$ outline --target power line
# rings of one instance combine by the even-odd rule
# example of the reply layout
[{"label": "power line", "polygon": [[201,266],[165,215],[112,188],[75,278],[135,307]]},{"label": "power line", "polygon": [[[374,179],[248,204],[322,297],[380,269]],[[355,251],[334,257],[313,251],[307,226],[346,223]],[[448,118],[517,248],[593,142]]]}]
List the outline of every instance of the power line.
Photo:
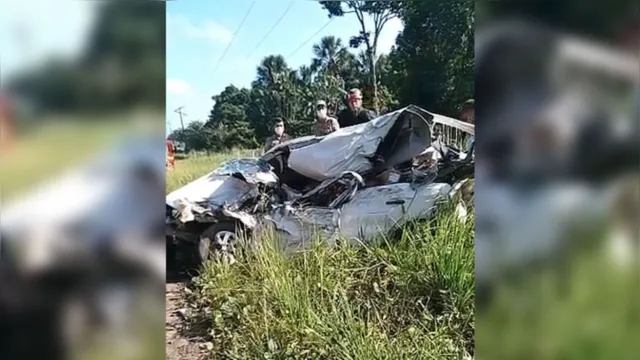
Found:
[{"label": "power line", "polygon": [[222,61],[226,55],[229,49],[232,45],[236,37],[243,25],[251,11],[256,1],[254,0],[251,4],[240,24],[233,35],[232,39],[228,45],[225,49],[215,68],[214,69],[214,73],[216,72]]},{"label": "power line", "polygon": [[289,55],[288,54],[287,59],[291,58],[294,55],[303,47],[317,35],[323,30],[332,22],[334,18],[331,18],[328,22],[324,24],[321,28],[312,35],[304,42],[294,51]]},{"label": "power line", "polygon": [[249,54],[246,59],[247,61],[260,46],[264,41],[283,19],[290,10],[295,2],[296,1],[292,1],[280,17],[275,23],[267,32],[264,36],[259,42],[256,46]]}]

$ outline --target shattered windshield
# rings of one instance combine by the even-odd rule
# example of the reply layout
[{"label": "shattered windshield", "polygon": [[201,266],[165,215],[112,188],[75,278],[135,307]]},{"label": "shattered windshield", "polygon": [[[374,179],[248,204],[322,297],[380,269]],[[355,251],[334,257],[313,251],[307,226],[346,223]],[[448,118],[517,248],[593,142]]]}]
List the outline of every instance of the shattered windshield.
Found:
[{"label": "shattered windshield", "polygon": [[214,171],[214,174],[220,176],[231,175],[235,173],[241,173],[265,171],[269,171],[269,166],[263,161],[257,158],[239,158],[228,161],[224,163]]},{"label": "shattered windshield", "polygon": [[278,181],[277,177],[273,173],[270,165],[265,160],[258,158],[237,158],[224,163],[213,172],[214,176],[234,176],[240,175],[240,178],[248,182],[253,183],[257,182],[267,184],[277,183]]}]

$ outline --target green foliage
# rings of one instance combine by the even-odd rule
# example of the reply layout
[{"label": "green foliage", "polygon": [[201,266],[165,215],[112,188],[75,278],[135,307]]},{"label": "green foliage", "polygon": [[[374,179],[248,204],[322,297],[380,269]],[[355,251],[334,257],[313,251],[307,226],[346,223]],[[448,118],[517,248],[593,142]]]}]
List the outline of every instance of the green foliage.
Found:
[{"label": "green foliage", "polygon": [[205,127],[203,122],[199,121],[193,121],[188,124],[183,131],[182,129],[178,129],[170,134],[169,140],[179,141],[183,141],[187,142],[187,146],[186,151],[211,148],[214,145],[210,142],[216,140],[215,135],[211,127]]},{"label": "green foliage", "polygon": [[[246,148],[256,147],[256,144],[253,138],[253,133],[246,115],[247,111],[246,108],[251,96],[250,91],[246,89],[239,89],[230,84],[223,92],[218,95],[213,97],[215,103],[205,127],[207,129],[212,129],[213,143],[207,144],[224,148],[229,148],[235,146]],[[224,137],[220,136],[224,133]]]},{"label": "green foliage", "polygon": [[428,109],[432,111],[449,115],[457,115],[458,108],[463,101],[474,96],[474,2],[470,0],[455,0],[446,2],[434,1],[406,2],[400,12],[406,27],[396,40],[396,49],[389,56],[388,71],[381,76],[388,82],[388,87],[396,90],[401,104],[411,103]]},{"label": "green foliage", "polygon": [[[351,37],[349,41],[349,46],[356,49],[364,45],[365,49],[363,60],[369,76],[370,83],[369,87],[372,93],[372,104],[373,108],[377,113],[384,104],[380,102],[379,87],[376,62],[378,58],[377,49],[379,37],[386,23],[397,16],[402,6],[399,2],[381,1],[356,1],[353,0],[344,2],[322,1],[320,2],[323,8],[328,11],[330,17],[341,16],[350,13],[354,14],[360,26],[359,34]],[[367,15],[371,16],[373,20],[373,24],[372,28],[368,27],[365,21]]]},{"label": "green foliage", "polygon": [[[377,109],[382,113],[412,104],[455,117],[461,103],[474,95],[474,54],[473,50],[474,2],[469,0],[450,1],[380,2],[350,1],[344,2],[319,2],[330,16],[347,16],[359,22],[364,13],[374,18],[374,26],[369,30],[362,24],[359,34],[352,34],[348,44],[336,36],[326,36],[312,46],[313,55],[308,65],[293,70],[281,55],[268,55],[256,66],[256,77],[249,90],[229,86],[220,94],[213,97],[215,103],[208,120],[200,131],[183,134],[183,138],[190,149],[216,151],[238,147],[254,148],[273,132],[273,118],[278,117],[285,119],[286,131],[292,138],[311,134],[314,120],[313,104],[320,99],[327,101],[335,113],[345,105],[343,91],[356,87],[363,91],[363,105],[370,109]],[[390,54],[377,56],[374,50],[377,46],[378,34],[387,22],[394,17],[398,17],[406,24]],[[171,135],[176,138],[181,129]]]}]

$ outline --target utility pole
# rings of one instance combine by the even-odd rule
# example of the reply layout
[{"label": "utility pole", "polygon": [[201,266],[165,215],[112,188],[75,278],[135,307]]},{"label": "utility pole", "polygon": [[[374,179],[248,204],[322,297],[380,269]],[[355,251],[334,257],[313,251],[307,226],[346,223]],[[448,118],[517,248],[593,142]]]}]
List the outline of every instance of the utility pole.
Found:
[{"label": "utility pole", "polygon": [[182,109],[185,107],[183,106],[180,107],[173,111],[177,113],[178,113],[180,117],[180,121],[182,130],[184,133],[184,130],[183,115],[186,116],[187,114],[182,112]]}]

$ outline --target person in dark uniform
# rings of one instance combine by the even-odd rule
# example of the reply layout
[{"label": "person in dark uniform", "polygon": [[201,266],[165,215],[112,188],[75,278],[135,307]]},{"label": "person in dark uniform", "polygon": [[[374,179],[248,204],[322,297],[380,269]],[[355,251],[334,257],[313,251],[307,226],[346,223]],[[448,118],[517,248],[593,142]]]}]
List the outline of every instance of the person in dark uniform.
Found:
[{"label": "person in dark uniform", "polygon": [[338,121],[340,128],[342,128],[365,123],[375,118],[376,116],[374,112],[362,107],[362,92],[358,89],[353,89],[348,93],[347,104],[348,107],[342,110],[338,114]]},{"label": "person in dark uniform", "polygon": [[280,118],[276,118],[275,121],[274,131],[274,135],[273,135],[266,139],[264,148],[264,152],[268,151],[272,148],[284,142],[289,141],[289,135],[284,132],[285,128],[284,125],[284,121]]}]

